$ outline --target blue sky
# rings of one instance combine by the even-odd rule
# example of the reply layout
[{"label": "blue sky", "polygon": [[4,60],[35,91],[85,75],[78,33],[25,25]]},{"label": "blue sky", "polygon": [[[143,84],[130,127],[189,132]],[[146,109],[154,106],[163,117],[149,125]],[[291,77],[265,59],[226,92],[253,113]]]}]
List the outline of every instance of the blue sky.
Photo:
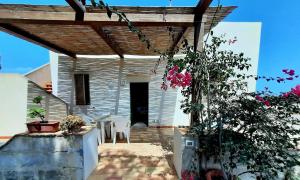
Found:
[{"label": "blue sky", "polygon": [[[224,21],[251,22],[262,22],[262,30],[260,54],[258,75],[266,75],[276,77],[282,75],[281,70],[285,68],[296,70],[297,74],[300,74],[300,35],[299,31],[300,27],[300,13],[299,9],[300,5],[300,0],[290,0],[287,2],[280,0],[221,0],[221,5],[235,5],[239,7],[230,15]],[[48,62],[48,50],[28,42],[19,39],[1,32],[0,33],[0,53],[2,64],[2,68],[1,72],[11,72],[24,73]],[[140,0],[107,0],[106,2],[111,5],[125,5],[148,6],[169,6],[170,0],[154,0],[150,1]],[[272,82],[258,81],[256,89],[260,90],[267,86],[275,92],[288,91],[297,84],[300,84],[300,79],[283,84],[279,84]],[[0,3],[44,4],[58,4],[62,5],[66,4],[64,0],[0,0]],[[172,0],[172,6],[196,6],[197,0]],[[216,5],[216,0],[212,3]]]}]

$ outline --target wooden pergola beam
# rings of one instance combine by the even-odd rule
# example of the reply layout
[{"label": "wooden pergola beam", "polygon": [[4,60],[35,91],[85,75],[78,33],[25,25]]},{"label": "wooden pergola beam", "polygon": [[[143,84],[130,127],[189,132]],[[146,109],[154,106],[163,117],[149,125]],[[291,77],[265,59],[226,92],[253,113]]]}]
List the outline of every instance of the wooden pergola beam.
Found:
[{"label": "wooden pergola beam", "polygon": [[178,47],[180,42],[182,42],[184,37],[185,37],[185,36],[189,31],[188,32],[188,27],[183,27],[183,28],[182,30],[174,41],[171,47],[170,46],[170,51],[172,54],[175,50],[177,46]]},{"label": "wooden pergola beam", "polygon": [[121,49],[115,41],[109,37],[110,36],[106,33],[105,32],[102,27],[96,26],[92,26],[92,27],[94,30],[106,43],[114,52],[120,56],[120,58],[124,58],[124,54]]},{"label": "wooden pergola beam", "polygon": [[86,11],[85,5],[83,4],[82,3],[80,0],[65,0],[73,9],[76,13],[75,16],[75,20],[78,21],[83,21],[84,19],[84,14]]},{"label": "wooden pergola beam", "polygon": [[[118,26],[122,25],[127,26],[127,23],[119,22],[118,16],[114,15],[110,18],[109,18],[106,13],[84,13],[84,21],[76,21],[76,12],[69,11],[69,12],[38,11],[18,10],[12,11],[5,9],[0,9],[0,23],[8,23],[10,24],[15,23],[38,24],[51,24],[72,25],[76,24],[81,25],[87,25],[110,26]],[[164,16],[163,14],[141,13],[129,13],[125,15],[134,25],[139,26],[187,26],[192,27],[194,20],[194,14],[168,14]]]},{"label": "wooden pergola beam", "polygon": [[3,31],[20,38],[34,43],[46,48],[69,56],[73,58],[76,58],[76,54],[70,51],[56,45],[30,33],[18,27],[14,26],[10,24],[0,23],[0,29]]},{"label": "wooden pergola beam", "polygon": [[194,50],[196,51],[198,47],[198,45],[200,33],[202,22],[203,16],[205,12],[209,6],[211,4],[212,0],[200,0],[196,7],[194,11],[195,16],[194,17]]}]

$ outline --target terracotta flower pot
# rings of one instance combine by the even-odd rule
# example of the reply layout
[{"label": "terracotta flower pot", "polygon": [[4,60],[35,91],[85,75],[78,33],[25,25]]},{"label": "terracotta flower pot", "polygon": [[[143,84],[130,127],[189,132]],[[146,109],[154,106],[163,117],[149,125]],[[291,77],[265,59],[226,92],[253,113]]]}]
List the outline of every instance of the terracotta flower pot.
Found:
[{"label": "terracotta flower pot", "polygon": [[205,176],[206,176],[206,180],[212,180],[214,178],[219,178],[223,177],[223,172],[220,170],[211,170],[207,172]]},{"label": "terracotta flower pot", "polygon": [[59,122],[55,121],[51,121],[45,122],[36,121],[34,122],[27,123],[26,122],[29,133],[46,133],[57,132],[59,129]]}]

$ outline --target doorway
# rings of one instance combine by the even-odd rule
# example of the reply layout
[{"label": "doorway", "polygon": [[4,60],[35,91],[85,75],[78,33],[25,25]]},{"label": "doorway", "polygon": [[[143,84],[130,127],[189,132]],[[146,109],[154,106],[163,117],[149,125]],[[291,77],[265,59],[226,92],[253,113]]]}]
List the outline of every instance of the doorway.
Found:
[{"label": "doorway", "polygon": [[131,125],[133,125],[136,123],[141,122],[147,125],[148,127],[148,113],[149,93],[149,83],[147,82],[140,82],[136,83],[130,83],[130,93],[131,121]]}]

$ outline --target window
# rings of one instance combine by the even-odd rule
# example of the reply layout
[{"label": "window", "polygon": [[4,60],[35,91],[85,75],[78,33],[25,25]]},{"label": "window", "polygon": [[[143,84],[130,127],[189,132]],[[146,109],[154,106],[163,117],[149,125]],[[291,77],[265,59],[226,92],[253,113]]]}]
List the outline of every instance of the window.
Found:
[{"label": "window", "polygon": [[76,101],[76,105],[90,105],[90,96],[89,79],[89,75],[87,74],[76,74],[74,75],[75,81],[75,91]]}]

